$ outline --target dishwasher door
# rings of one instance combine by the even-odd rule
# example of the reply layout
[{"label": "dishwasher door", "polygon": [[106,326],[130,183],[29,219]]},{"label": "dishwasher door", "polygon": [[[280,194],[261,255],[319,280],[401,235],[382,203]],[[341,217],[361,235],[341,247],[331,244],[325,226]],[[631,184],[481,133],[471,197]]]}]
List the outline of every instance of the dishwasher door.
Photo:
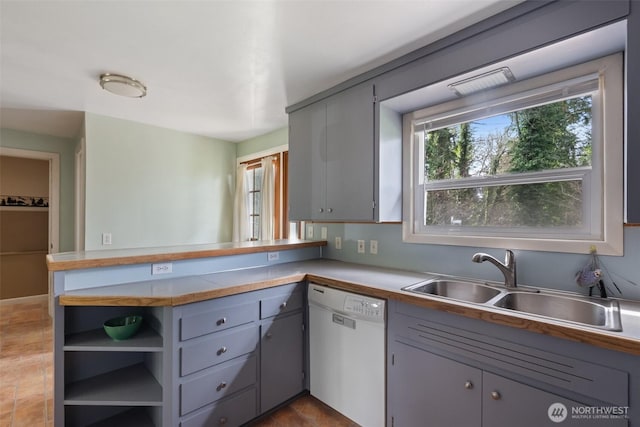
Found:
[{"label": "dishwasher door", "polygon": [[385,423],[385,301],[362,296],[317,285],[310,283],[309,288],[310,387],[312,395],[362,426],[371,427],[383,427]]}]

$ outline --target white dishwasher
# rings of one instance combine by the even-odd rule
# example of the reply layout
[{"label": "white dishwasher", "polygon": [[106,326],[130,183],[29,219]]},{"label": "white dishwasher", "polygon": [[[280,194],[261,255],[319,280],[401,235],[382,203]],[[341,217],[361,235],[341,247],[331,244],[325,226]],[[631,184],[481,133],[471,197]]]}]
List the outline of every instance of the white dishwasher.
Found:
[{"label": "white dishwasher", "polygon": [[385,301],[310,283],[308,291],[309,311],[310,369],[310,391],[312,395],[364,427],[384,427],[385,420]]}]

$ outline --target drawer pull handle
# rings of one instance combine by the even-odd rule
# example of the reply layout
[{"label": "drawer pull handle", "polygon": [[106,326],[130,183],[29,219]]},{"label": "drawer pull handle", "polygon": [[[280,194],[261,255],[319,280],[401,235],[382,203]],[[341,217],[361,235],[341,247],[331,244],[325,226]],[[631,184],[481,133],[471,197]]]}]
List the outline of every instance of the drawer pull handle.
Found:
[{"label": "drawer pull handle", "polygon": [[217,321],[217,324],[218,326],[223,325],[227,323],[227,318],[225,317],[222,318]]},{"label": "drawer pull handle", "polygon": [[285,309],[287,306],[287,302],[285,301],[280,304],[280,309]]},{"label": "drawer pull handle", "polygon": [[473,383],[470,381],[466,381],[464,385],[465,389],[473,389]]},{"label": "drawer pull handle", "polygon": [[227,424],[228,420],[226,417],[221,417],[219,420],[219,425],[222,425]]},{"label": "drawer pull handle", "polygon": [[491,398],[494,400],[499,400],[501,399],[501,395],[498,391],[495,391],[491,392]]},{"label": "drawer pull handle", "polygon": [[218,385],[217,390],[217,391],[221,391],[222,389],[226,388],[227,384],[225,381],[223,381]]},{"label": "drawer pull handle", "polygon": [[222,347],[217,351],[217,355],[219,356],[227,352],[228,348],[224,346]]}]

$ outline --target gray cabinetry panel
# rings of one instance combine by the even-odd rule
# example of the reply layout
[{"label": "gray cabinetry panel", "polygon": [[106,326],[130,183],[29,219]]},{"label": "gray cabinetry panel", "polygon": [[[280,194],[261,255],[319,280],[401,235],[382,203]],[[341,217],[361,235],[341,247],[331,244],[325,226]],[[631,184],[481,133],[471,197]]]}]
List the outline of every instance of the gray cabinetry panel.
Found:
[{"label": "gray cabinetry panel", "polygon": [[303,314],[299,313],[290,316],[277,318],[268,322],[263,322],[261,334],[261,414],[301,392],[304,388],[304,359],[303,349],[304,345],[303,320]]},{"label": "gray cabinetry panel", "polygon": [[211,408],[207,408],[184,419],[179,426],[183,427],[215,427],[219,426],[228,427],[237,427],[247,422],[256,416],[256,388],[251,388],[235,396],[220,402]]},{"label": "gray cabinetry panel", "polygon": [[291,292],[261,299],[260,306],[261,319],[264,319],[278,315],[289,313],[303,308],[303,294],[301,290],[299,290],[292,293]]},{"label": "gray cabinetry panel", "polygon": [[257,315],[257,305],[254,301],[243,304],[228,306],[223,306],[216,304],[209,310],[197,312],[197,308],[202,306],[193,305],[185,309],[185,313],[180,322],[180,340],[185,340],[214,332],[223,330],[253,321]]},{"label": "gray cabinetry panel", "polygon": [[481,415],[482,370],[459,363],[407,345],[398,343],[394,349],[394,363],[390,368],[388,387],[388,396],[393,402],[390,413],[393,418],[393,427],[413,427],[423,425],[431,427],[449,427],[453,426],[478,427],[482,425]]},{"label": "gray cabinetry panel", "polygon": [[[511,427],[516,425],[520,427],[571,426],[582,427],[591,425],[596,426],[619,427],[629,425],[625,418],[608,419],[595,419],[581,418],[579,414],[572,414],[574,408],[585,408],[584,404],[570,400],[484,371],[482,388],[483,396],[483,425],[494,427]],[[549,414],[549,408],[554,404],[556,409]],[[564,406],[556,406],[560,403]]]},{"label": "gray cabinetry panel", "polygon": [[241,326],[224,332],[213,334],[210,336],[192,343],[188,343],[183,346],[180,353],[180,374],[184,376],[192,373],[254,351],[258,344],[258,327],[255,323],[247,326]]},{"label": "gray cabinetry panel", "polygon": [[316,103],[289,115],[289,176],[293,178],[288,181],[289,201],[289,219],[294,220],[308,220],[316,217],[326,204],[326,169],[325,165],[326,159],[326,103]]},{"label": "gray cabinetry panel", "polygon": [[184,415],[194,410],[216,401],[235,392],[252,385],[257,381],[257,376],[256,357],[252,356],[246,359],[239,359],[224,365],[219,368],[185,381],[181,386],[180,391],[180,414]]},{"label": "gray cabinetry panel", "polygon": [[372,221],[374,217],[374,111],[374,89],[372,84],[363,84],[295,112],[290,115],[289,156],[289,175],[296,178],[289,183],[290,219],[305,220],[352,221]]}]

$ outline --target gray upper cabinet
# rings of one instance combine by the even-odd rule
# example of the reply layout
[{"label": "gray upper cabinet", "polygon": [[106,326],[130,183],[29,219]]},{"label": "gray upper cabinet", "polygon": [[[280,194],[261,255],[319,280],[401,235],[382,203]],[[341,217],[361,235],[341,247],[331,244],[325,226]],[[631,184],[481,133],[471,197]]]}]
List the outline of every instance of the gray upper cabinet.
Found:
[{"label": "gray upper cabinet", "polygon": [[289,119],[290,130],[289,141],[289,173],[292,178],[289,183],[290,218],[294,220],[359,221],[374,221],[374,88],[372,84],[364,84],[355,87],[291,113]]}]

